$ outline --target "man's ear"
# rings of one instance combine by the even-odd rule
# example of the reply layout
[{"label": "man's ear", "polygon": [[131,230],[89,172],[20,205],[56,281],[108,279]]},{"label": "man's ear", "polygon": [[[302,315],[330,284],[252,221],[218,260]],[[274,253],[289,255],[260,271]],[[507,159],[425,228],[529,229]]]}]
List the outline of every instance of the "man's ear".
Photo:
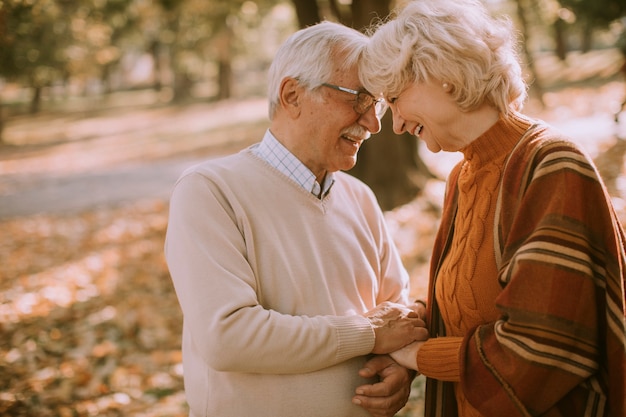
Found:
[{"label": "man's ear", "polygon": [[300,114],[302,110],[302,100],[304,97],[305,91],[304,89],[295,78],[287,77],[282,80],[279,92],[279,101],[280,107],[284,110],[293,118],[297,118]]}]

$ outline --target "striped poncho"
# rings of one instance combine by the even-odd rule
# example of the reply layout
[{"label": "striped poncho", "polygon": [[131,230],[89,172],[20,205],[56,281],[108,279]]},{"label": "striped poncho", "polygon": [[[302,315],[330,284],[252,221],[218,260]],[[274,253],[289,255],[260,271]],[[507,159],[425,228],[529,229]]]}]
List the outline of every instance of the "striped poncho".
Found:
[{"label": "striped poncho", "polygon": [[[496,277],[501,289],[493,301],[499,316],[495,321],[481,323],[465,334],[459,352],[460,395],[482,416],[626,416],[626,342],[625,279],[626,263],[624,234],[602,180],[588,156],[553,129],[541,124],[528,129],[532,121],[516,112],[510,121],[498,122],[508,126],[509,133],[521,138],[508,157],[501,174],[493,224],[485,229],[493,237]],[[429,296],[429,327],[431,338],[446,339],[446,326],[436,299],[437,280],[442,261],[450,251],[457,214],[458,182],[463,163],[459,163],[450,174],[440,229],[433,250]],[[426,417],[457,416],[457,404],[452,383],[428,377],[426,393]]]}]

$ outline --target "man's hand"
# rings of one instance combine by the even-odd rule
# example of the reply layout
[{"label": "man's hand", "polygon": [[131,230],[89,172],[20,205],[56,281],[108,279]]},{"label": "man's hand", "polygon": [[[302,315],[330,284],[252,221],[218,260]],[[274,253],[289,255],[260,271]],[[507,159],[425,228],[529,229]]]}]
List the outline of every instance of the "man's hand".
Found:
[{"label": "man's hand", "polygon": [[365,314],[372,324],[375,334],[375,344],[372,353],[379,354],[385,354],[399,349],[412,342],[426,340],[429,335],[424,322],[414,310],[401,304],[388,302],[384,302]]},{"label": "man's hand", "polygon": [[351,402],[364,408],[374,417],[392,417],[405,405],[409,397],[411,386],[415,373],[400,366],[387,355],[375,356],[369,360],[359,372],[360,376],[366,378],[370,378],[378,375],[380,380],[379,382],[372,384],[364,385],[357,387],[356,394]]}]

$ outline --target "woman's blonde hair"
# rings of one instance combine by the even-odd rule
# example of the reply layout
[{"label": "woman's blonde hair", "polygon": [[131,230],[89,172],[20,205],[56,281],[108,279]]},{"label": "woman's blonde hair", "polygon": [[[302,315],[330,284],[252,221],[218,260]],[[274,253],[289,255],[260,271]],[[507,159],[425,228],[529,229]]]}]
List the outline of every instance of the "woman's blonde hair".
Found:
[{"label": "woman's blonde hair", "polygon": [[372,33],[369,45],[364,50],[360,66],[360,78],[365,88],[372,93],[380,93],[389,98],[395,97],[412,82],[439,81],[448,85],[452,96],[462,110],[469,111],[486,102],[505,115],[511,109],[521,110],[527,95],[527,86],[523,79],[517,50],[516,33],[509,18],[493,18],[478,0],[416,0],[408,2],[405,7],[394,12],[390,20],[370,29]]}]

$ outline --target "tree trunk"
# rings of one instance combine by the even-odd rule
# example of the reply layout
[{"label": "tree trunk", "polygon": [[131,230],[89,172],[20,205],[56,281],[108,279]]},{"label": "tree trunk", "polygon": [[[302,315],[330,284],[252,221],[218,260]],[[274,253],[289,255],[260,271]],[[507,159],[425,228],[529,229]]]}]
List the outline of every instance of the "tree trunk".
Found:
[{"label": "tree trunk", "polygon": [[5,123],[4,114],[4,109],[2,101],[0,101],[0,146],[4,145],[5,144],[3,136],[4,127]]},{"label": "tree trunk", "polygon": [[185,70],[181,68],[177,68],[174,77],[174,85],[173,102],[180,103],[185,101],[191,97],[191,90],[193,85],[193,81],[189,75]]},{"label": "tree trunk", "polygon": [[108,63],[103,65],[101,69],[100,80],[101,84],[103,87],[103,95],[110,95],[113,91],[111,80],[111,74],[112,64]]},{"label": "tree trunk", "polygon": [[173,94],[172,98],[173,102],[180,103],[185,101],[191,97],[191,89],[193,85],[193,81],[185,64],[180,61],[184,45],[183,35],[179,29],[181,18],[181,12],[180,3],[174,1],[168,12],[168,28],[175,34],[175,38],[168,49],[169,56],[168,61],[171,66],[171,70],[173,74]]},{"label": "tree trunk", "polygon": [[153,89],[158,92],[162,91],[163,70],[162,65],[161,52],[161,42],[157,39],[153,39],[149,47],[149,52],[152,58],[153,62]]},{"label": "tree trunk", "polygon": [[391,0],[353,0],[351,9],[352,11],[352,19],[351,26],[361,31],[363,31],[378,19],[383,19],[389,16]]},{"label": "tree trunk", "polygon": [[318,23],[320,21],[319,8],[316,0],[292,0],[296,10],[297,20],[298,18],[299,27],[302,28]]},{"label": "tree trunk", "polygon": [[558,58],[562,61],[566,60],[567,53],[566,30],[567,24],[562,18],[557,18],[554,23],[553,29],[554,27],[555,45],[555,52]]},{"label": "tree trunk", "polygon": [[232,60],[233,40],[234,34],[228,25],[225,25],[214,39],[214,44],[216,51],[216,57],[218,65],[218,87],[217,100],[229,99],[232,95]]},{"label": "tree trunk", "polygon": [[33,89],[33,94],[31,99],[30,108],[30,114],[35,114],[39,112],[41,105],[42,87],[40,86],[34,86]]},{"label": "tree trunk", "polygon": [[[529,36],[528,23],[526,17],[526,12],[527,6],[524,0],[517,0],[517,15],[520,23],[523,39],[523,51],[527,61],[530,72],[530,77],[532,81],[529,88],[534,92],[542,107],[545,108],[545,102],[543,97],[544,91],[541,83],[537,74],[535,63],[531,52],[529,48]],[[532,7],[536,6],[534,3]]]},{"label": "tree trunk", "polygon": [[186,101],[190,96],[191,82],[185,66],[180,60],[181,56],[180,50],[182,49],[180,43],[178,31],[178,14],[176,14],[174,18],[170,18],[170,27],[177,35],[167,50],[168,56],[167,60],[170,66],[170,70],[172,75],[172,101],[175,103],[180,103]]},{"label": "tree trunk", "polygon": [[220,60],[218,63],[218,94],[217,99],[222,100],[230,98],[232,95],[231,87],[232,83],[232,66],[230,61],[224,60]]},{"label": "tree trunk", "polygon": [[582,27],[581,51],[583,54],[588,52],[592,49],[593,39],[593,25],[589,19],[586,19],[583,24]]}]

